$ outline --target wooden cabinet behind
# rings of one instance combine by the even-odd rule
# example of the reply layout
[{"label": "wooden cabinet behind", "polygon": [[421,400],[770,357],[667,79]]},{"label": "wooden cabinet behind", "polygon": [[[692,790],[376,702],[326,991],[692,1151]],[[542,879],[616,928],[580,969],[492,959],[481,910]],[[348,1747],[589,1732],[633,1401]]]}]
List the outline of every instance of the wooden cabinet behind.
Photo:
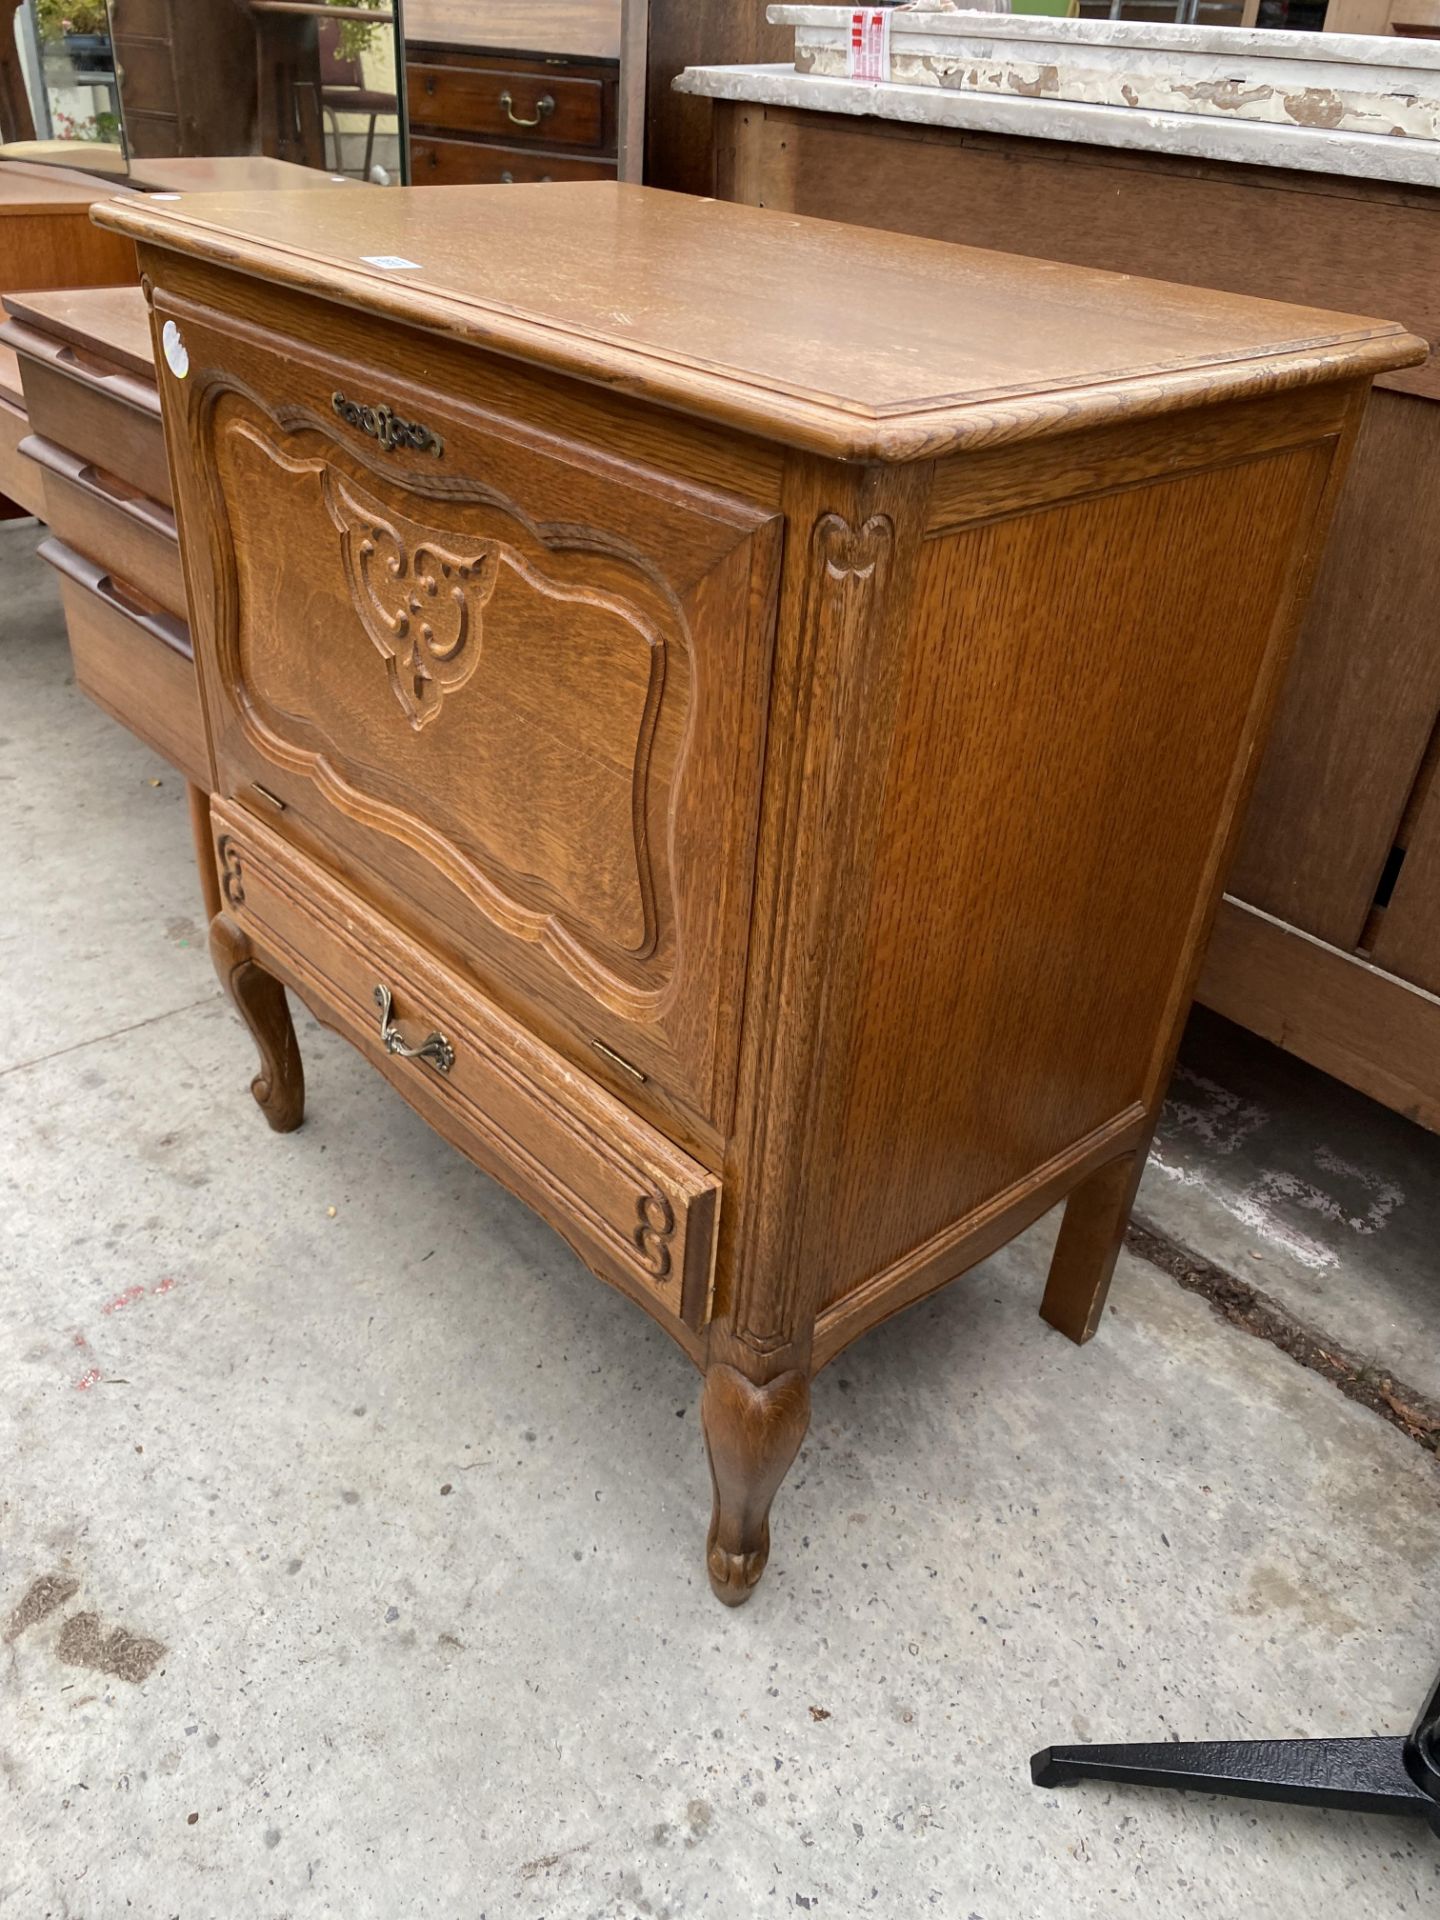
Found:
[{"label": "wooden cabinet behind", "polygon": [[502,184],[613,178],[617,170],[620,0],[570,0],[541,9],[522,0],[490,0],[478,7],[459,0],[420,0],[406,9],[406,85],[413,184]]},{"label": "wooden cabinet behind", "polygon": [[[1371,404],[1249,811],[1197,993],[1207,1004],[1431,1127],[1440,1127],[1440,754],[1440,638],[1440,361],[1383,376]],[[1440,341],[1440,191],[748,104],[718,103],[718,191],[726,198],[1150,277],[1398,317],[1424,338]]]}]

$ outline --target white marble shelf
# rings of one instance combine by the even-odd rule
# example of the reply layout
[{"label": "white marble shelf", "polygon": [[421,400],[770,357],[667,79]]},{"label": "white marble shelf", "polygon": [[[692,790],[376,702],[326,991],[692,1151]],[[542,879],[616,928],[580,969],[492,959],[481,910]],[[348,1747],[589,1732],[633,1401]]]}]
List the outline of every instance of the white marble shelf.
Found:
[{"label": "white marble shelf", "polygon": [[[892,43],[926,36],[962,41],[981,36],[1010,41],[1051,40],[1085,46],[1125,47],[1163,52],[1213,54],[1229,60],[1284,60],[1440,71],[1440,41],[1400,37],[1086,19],[963,11],[953,14],[895,12],[892,21]],[[774,4],[765,9],[770,23],[824,30],[825,36],[842,35],[852,10],[848,7]]]},{"label": "white marble shelf", "polygon": [[[1049,98],[951,90],[933,85],[869,84],[799,73],[790,65],[688,67],[674,82],[677,90],[699,96],[1142,151],[1168,153],[1184,157],[1380,180],[1413,187],[1440,188],[1440,142],[1387,135]],[[1044,26],[1098,26],[1113,34],[1121,23],[1045,21]],[[1029,17],[985,16],[987,31],[997,23],[1033,24]],[[946,19],[965,19],[973,36],[977,16],[927,16],[927,27]],[[834,16],[835,9],[788,7],[774,11]],[[1215,30],[1174,28],[1173,33],[1211,33]],[[1291,40],[1346,37],[1287,35]]]}]

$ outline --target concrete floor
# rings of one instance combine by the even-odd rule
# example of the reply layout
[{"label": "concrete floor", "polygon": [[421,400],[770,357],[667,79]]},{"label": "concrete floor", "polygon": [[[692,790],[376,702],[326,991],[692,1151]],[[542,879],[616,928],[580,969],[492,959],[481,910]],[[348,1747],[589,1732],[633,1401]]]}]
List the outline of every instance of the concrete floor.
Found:
[{"label": "concrete floor", "polygon": [[[1141,1261],[1125,1260],[1101,1337],[1081,1353],[1036,1318],[1049,1222],[935,1300],[866,1338],[817,1383],[812,1433],[777,1503],[773,1563],[752,1605],[732,1615],[709,1598],[701,1558],[708,1495],[691,1369],[646,1318],[584,1274],[557,1239],[438,1140],[341,1042],[304,1022],[311,1118],[293,1138],[270,1136],[247,1096],[251,1046],[208,971],[179,779],[74,693],[53,593],[24,526],[0,530],[0,1005],[0,1623],[0,1913],[5,1919],[388,1920],[817,1914],[1004,1920],[1419,1915],[1440,1896],[1440,1846],[1417,1824],[1105,1789],[1041,1793],[1027,1782],[1030,1751],[1065,1739],[1401,1731],[1440,1655],[1433,1608],[1440,1514],[1434,1458]],[[1205,1227],[1204,1186],[1190,1185],[1191,1228]]]},{"label": "concrete floor", "polygon": [[1296,1318],[1322,1331],[1377,1369],[1391,1372],[1434,1402],[1440,1395],[1440,1138],[1216,1016],[1195,1010],[1142,1187],[1138,1209],[1151,1224],[1266,1292]]}]

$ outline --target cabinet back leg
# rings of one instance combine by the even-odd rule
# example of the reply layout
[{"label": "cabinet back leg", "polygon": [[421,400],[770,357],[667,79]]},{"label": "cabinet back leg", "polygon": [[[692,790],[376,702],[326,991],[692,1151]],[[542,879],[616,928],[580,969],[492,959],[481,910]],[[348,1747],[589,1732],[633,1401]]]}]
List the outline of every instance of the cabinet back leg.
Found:
[{"label": "cabinet back leg", "polygon": [[769,1511],[773,1497],[800,1448],[810,1417],[809,1380],[803,1372],[790,1370],[765,1385],[756,1385],[735,1367],[713,1363],[706,1372],[701,1413],[712,1478],[713,1504],[707,1543],[707,1569],[713,1591],[723,1603],[735,1607],[747,1600],[765,1568],[769,1550]]},{"label": "cabinet back leg", "polygon": [[189,814],[207,923],[223,910],[214,842],[210,821],[210,794],[192,783],[188,787]]},{"label": "cabinet back leg", "polygon": [[1040,1309],[1043,1318],[1078,1344],[1085,1344],[1097,1331],[1147,1155],[1148,1142],[1130,1153],[1095,1170],[1069,1194]]},{"label": "cabinet back leg", "polygon": [[259,965],[248,937],[234,920],[222,912],[210,922],[210,951],[218,975],[253,1036],[261,1058],[261,1070],[251,1083],[251,1092],[273,1130],[284,1133],[300,1127],[304,1110],[303,1067],[283,985]]}]

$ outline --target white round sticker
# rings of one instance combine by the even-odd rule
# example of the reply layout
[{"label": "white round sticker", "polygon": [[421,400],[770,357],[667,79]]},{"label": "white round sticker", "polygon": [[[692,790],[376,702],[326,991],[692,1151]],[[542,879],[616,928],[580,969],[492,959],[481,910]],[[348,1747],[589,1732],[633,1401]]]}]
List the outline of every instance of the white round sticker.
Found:
[{"label": "white round sticker", "polygon": [[174,320],[167,320],[162,329],[162,348],[166,362],[171,372],[178,378],[185,379],[189,369],[188,353],[179,329]]}]

